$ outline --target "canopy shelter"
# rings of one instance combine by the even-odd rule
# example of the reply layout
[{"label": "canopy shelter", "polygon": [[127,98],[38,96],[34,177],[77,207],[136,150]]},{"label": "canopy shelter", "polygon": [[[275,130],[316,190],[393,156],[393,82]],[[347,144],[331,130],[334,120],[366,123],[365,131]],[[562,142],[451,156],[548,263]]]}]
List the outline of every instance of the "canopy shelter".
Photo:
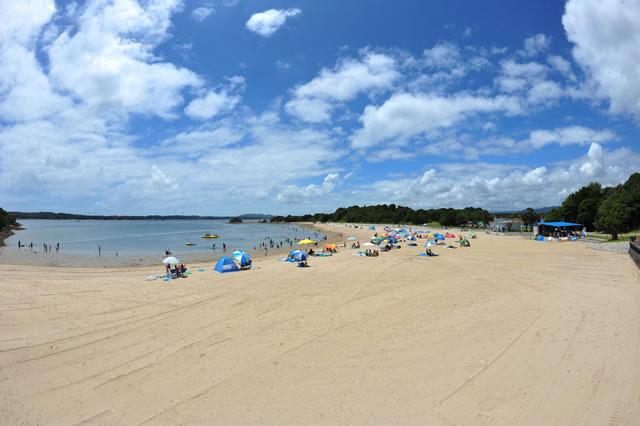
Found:
[{"label": "canopy shelter", "polygon": [[561,237],[568,236],[567,234],[571,232],[575,232],[581,230],[584,226],[584,225],[576,223],[560,221],[554,222],[546,222],[542,221],[537,224],[538,228],[538,233],[545,236],[552,235],[556,237]]},{"label": "canopy shelter", "polygon": [[554,222],[545,222],[543,221],[538,223],[539,226],[545,226],[557,228],[570,228],[575,227],[582,228],[583,226],[582,224],[567,222],[562,221]]}]

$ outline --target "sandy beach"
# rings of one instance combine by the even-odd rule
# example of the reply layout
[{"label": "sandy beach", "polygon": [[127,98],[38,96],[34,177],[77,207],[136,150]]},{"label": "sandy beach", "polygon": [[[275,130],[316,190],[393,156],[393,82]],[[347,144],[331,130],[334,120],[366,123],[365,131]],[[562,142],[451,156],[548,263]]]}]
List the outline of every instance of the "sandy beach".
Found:
[{"label": "sandy beach", "polygon": [[[145,276],[163,271],[158,267],[98,268],[66,268],[0,264],[0,418],[3,424],[387,423],[458,424],[639,424],[640,418],[640,279],[638,269],[627,255],[595,250],[581,243],[543,243],[480,233],[470,248],[437,248],[438,258],[418,257],[421,247],[403,247],[375,258],[358,257],[348,248],[331,257],[310,259],[310,268],[298,268],[275,257],[257,258],[254,270],[224,275],[212,271],[212,262],[186,280],[146,281]],[[325,225],[324,231],[357,235],[363,241],[370,239],[371,231],[345,229],[343,225]]]}]

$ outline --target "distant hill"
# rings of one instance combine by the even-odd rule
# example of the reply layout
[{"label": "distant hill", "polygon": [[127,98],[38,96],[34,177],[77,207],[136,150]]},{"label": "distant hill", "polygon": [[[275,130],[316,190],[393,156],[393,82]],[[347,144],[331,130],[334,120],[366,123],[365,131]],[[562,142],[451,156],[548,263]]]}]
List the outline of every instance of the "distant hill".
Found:
[{"label": "distant hill", "polygon": [[233,217],[237,217],[243,220],[256,220],[269,219],[273,216],[262,214],[246,214],[238,216],[210,216],[188,215],[87,215],[67,213],[45,212],[10,212],[16,219],[41,219],[64,220],[226,220]]},{"label": "distant hill", "polygon": [[[523,210],[499,211],[492,211],[491,213],[498,216],[513,215],[517,215],[523,212],[526,209],[521,209]],[[546,207],[534,208],[534,211],[543,215],[548,213],[552,210],[558,206],[554,206],[552,207]]]}]

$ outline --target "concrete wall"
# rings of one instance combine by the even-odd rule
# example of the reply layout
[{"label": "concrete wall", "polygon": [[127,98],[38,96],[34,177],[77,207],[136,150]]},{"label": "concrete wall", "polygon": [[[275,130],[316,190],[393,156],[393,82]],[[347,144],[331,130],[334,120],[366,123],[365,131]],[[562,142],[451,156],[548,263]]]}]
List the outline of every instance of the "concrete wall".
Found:
[{"label": "concrete wall", "polygon": [[630,242],[629,253],[630,255],[640,269],[640,241],[635,241],[637,242]]}]

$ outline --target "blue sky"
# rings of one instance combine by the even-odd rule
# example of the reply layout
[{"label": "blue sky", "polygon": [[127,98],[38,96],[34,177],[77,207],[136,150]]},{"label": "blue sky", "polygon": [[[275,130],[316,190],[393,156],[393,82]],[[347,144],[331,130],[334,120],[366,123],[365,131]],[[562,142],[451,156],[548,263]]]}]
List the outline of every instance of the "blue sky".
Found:
[{"label": "blue sky", "polygon": [[279,214],[325,211],[352,204],[394,203],[426,208],[479,206],[494,210],[557,205],[571,191],[594,180],[613,186],[640,169],[638,147],[640,100],[640,4],[621,0],[588,0],[517,2],[489,1],[394,1],[92,0],[81,2],[0,0],[0,13],[5,24],[0,32],[0,205],[11,210],[138,214],[234,214],[260,212]]}]

